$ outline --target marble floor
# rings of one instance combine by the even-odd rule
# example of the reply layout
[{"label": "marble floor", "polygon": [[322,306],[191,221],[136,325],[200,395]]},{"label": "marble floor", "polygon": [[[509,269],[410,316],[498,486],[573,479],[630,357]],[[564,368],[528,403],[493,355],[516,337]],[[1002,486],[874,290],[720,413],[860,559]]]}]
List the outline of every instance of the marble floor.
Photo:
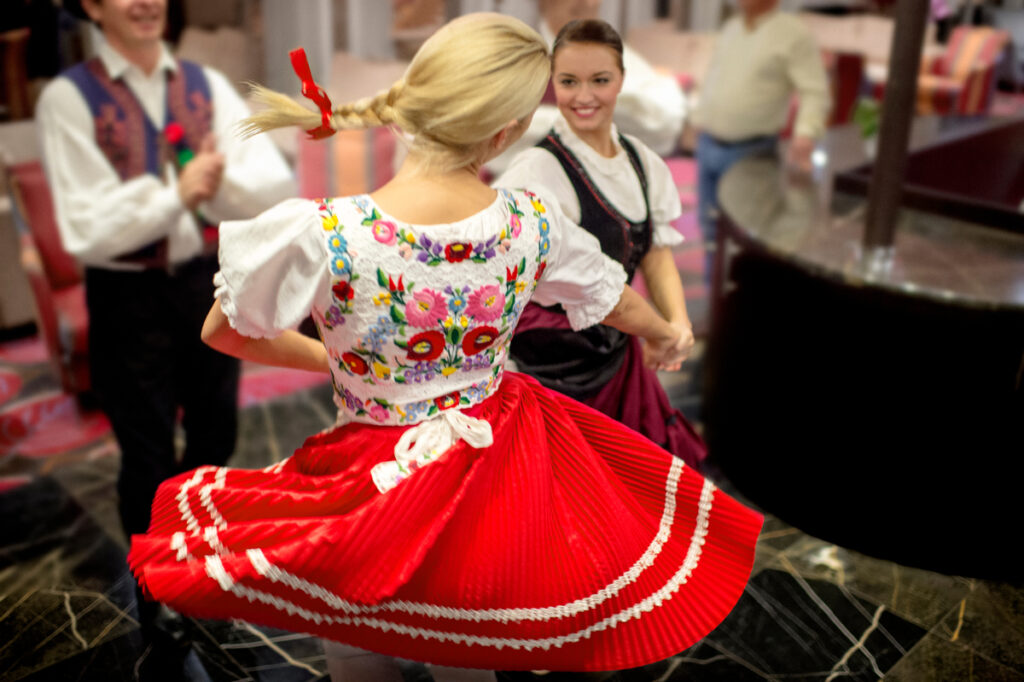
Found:
[{"label": "marble floor", "polygon": [[[598,679],[626,682],[685,680],[755,680],[1024,681],[1024,587],[933,573],[862,555],[809,536],[769,515],[759,540],[756,564],[745,593],[729,617],[704,639],[671,659],[643,668],[587,677],[563,674],[499,673],[500,681]],[[0,494],[0,679],[5,681],[98,680],[302,681],[326,678],[321,642],[304,635],[227,622],[186,620],[192,646],[170,653],[147,648],[139,632],[131,580],[125,565],[126,544],[116,517],[114,483],[118,462],[117,446],[108,438],[85,447],[40,458],[21,455],[16,450],[0,455],[0,477],[23,483]],[[265,466],[287,455],[303,438],[334,421],[328,386],[315,386],[242,409],[240,443],[232,465],[244,467]],[[674,402],[692,415],[699,414],[699,397],[692,392],[690,376],[700,361],[700,349],[686,371],[663,378]],[[403,666],[405,680],[430,681],[427,669],[409,661]],[[1016,542],[1008,535],[1008,552]]]}]

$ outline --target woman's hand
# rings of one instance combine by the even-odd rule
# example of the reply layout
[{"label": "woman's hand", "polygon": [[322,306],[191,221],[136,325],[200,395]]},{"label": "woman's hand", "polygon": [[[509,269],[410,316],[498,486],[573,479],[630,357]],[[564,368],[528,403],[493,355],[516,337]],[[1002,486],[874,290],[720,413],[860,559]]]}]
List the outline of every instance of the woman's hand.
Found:
[{"label": "woman's hand", "polygon": [[675,335],[661,339],[647,339],[644,348],[644,365],[651,369],[665,371],[677,371],[692,351],[695,341],[692,329],[690,324],[675,323],[670,325]]}]

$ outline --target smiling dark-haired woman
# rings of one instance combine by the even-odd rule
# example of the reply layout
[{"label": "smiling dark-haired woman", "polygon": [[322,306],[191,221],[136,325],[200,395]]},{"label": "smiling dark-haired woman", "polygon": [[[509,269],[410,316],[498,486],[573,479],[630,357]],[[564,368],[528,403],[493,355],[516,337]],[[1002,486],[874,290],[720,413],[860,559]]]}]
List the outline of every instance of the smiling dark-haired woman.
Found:
[{"label": "smiling dark-haired woman", "polygon": [[[681,283],[671,250],[683,237],[670,223],[682,214],[678,193],[665,162],[652,150],[633,136],[619,134],[612,118],[623,81],[622,40],[608,23],[591,19],[568,22],[558,34],[553,49],[552,80],[560,114],[548,136],[535,147],[519,154],[496,184],[500,186],[541,186],[556,198],[567,216],[597,237],[605,254],[623,265],[630,282],[638,269],[642,273],[656,310],[685,336],[687,349],[694,344]],[[679,411],[673,408],[653,369],[645,366],[641,340],[603,324],[577,332],[572,330],[562,309],[530,305],[524,313],[511,352],[519,370],[536,377],[544,385],[576,398],[642,433],[691,465],[700,466],[707,452],[702,441]],[[674,371],[679,362],[657,367]]]}]

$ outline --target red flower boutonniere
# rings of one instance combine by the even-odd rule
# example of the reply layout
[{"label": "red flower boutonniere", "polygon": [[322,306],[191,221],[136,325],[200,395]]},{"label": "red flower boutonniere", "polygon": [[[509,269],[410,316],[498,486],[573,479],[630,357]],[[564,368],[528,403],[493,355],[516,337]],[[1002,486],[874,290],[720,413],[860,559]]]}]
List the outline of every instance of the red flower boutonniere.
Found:
[{"label": "red flower boutonniere", "polygon": [[182,126],[177,122],[170,122],[164,129],[163,134],[165,140],[174,152],[176,166],[179,170],[194,157],[194,153],[187,145],[185,139],[185,132]]}]

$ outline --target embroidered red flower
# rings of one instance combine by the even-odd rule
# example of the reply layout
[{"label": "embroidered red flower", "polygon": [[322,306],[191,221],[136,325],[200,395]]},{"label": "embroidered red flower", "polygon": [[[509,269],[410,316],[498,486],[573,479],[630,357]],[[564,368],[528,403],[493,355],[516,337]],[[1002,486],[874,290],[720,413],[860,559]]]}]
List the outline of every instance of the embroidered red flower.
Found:
[{"label": "embroidered red flower", "polygon": [[441,332],[434,330],[419,333],[410,338],[407,348],[407,357],[412,360],[419,361],[430,361],[435,359],[442,354],[445,344],[445,337]]},{"label": "embroidered red flower", "polygon": [[546,268],[547,263],[545,262],[541,262],[536,272],[534,277],[535,281],[539,280],[543,273]]},{"label": "embroidered red flower", "polygon": [[346,280],[342,280],[332,286],[332,292],[337,299],[341,301],[350,300],[354,298],[354,290],[350,282]]},{"label": "embroidered red flower", "polygon": [[511,270],[506,266],[506,284],[515,281],[518,277],[518,264]]},{"label": "embroidered red flower", "polygon": [[461,262],[471,255],[472,251],[472,243],[454,243],[446,246],[444,250],[445,252],[445,256],[448,262]]},{"label": "embroidered red flower", "polygon": [[484,350],[493,344],[499,334],[499,330],[492,326],[483,326],[472,329],[463,337],[462,345],[463,352],[468,356],[474,355]]},{"label": "embroidered red flower", "polygon": [[172,145],[178,145],[184,138],[184,128],[177,122],[170,122],[164,129],[164,137],[167,142]]},{"label": "embroidered red flower", "polygon": [[404,292],[405,290],[403,282],[403,277],[401,274],[399,277],[397,283],[396,283],[389,274],[388,279],[389,288],[390,292]]},{"label": "embroidered red flower", "polygon": [[341,357],[346,366],[353,374],[360,375],[366,374],[368,370],[368,365],[364,359],[355,353],[349,352],[344,352]]},{"label": "embroidered red flower", "polygon": [[460,400],[460,393],[457,391],[434,399],[434,401],[439,410],[447,410],[457,406]]}]

